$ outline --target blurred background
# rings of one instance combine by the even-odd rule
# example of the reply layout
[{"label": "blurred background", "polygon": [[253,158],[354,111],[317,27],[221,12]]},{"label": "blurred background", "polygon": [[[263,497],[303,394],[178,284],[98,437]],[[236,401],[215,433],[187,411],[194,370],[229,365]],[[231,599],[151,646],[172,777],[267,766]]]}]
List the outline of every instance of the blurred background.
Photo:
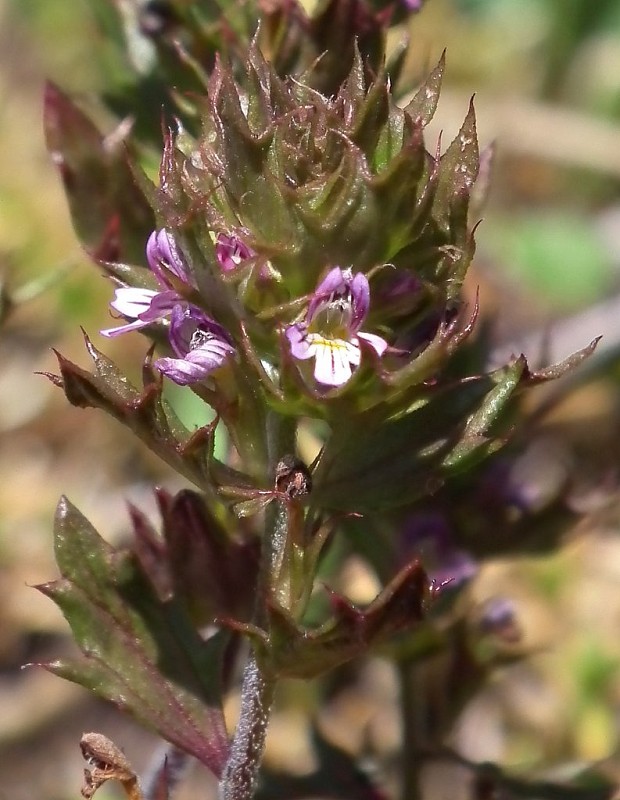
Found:
[{"label": "blurred background", "polygon": [[[456,134],[475,91],[481,146],[497,143],[494,170],[477,237],[478,249],[469,284],[479,290],[497,354],[524,350],[532,361],[564,356],[603,333],[600,351],[567,389],[565,398],[540,420],[542,450],[523,463],[535,502],[545,503],[545,481],[571,481],[573,506],[588,514],[576,529],[566,529],[558,552],[490,563],[472,588],[472,603],[501,595],[511,601],[529,657],[499,669],[461,719],[454,742],[469,759],[498,761],[514,769],[545,770],[600,760],[614,769],[620,713],[620,507],[617,490],[620,424],[620,0],[430,0],[409,26],[414,45],[406,66],[411,79],[425,75],[447,47],[446,83],[427,147],[442,129],[445,144]],[[59,800],[78,796],[83,766],[77,745],[82,731],[96,729],[114,737],[141,770],[156,742],[80,689],[24,664],[49,659],[70,649],[61,613],[31,586],[56,577],[52,548],[52,518],[59,495],[66,494],[110,541],[120,541],[128,527],[127,501],[153,513],[152,484],[180,487],[177,478],[111,420],[97,413],[73,408],[39,372],[56,370],[52,347],[80,364],[87,365],[80,326],[132,376],[137,376],[146,346],[138,335],[104,342],[97,331],[109,325],[110,285],[84,257],[73,233],[62,187],[44,145],[41,118],[43,85],[50,78],[87,105],[106,80],[105,46],[88,0],[0,0],[0,281],[11,301],[0,334],[0,798]],[[327,707],[320,724],[341,747],[354,748],[369,734],[379,750],[393,757],[399,741],[394,680],[386,663],[373,659],[358,680],[358,691]],[[282,692],[285,699],[297,698],[273,722],[269,759],[304,770],[310,745],[298,733],[303,726],[304,696],[298,686]],[[359,601],[372,597],[373,579],[353,560],[346,573],[347,589]],[[178,410],[190,424],[199,424],[201,411],[188,392],[172,396]]]}]

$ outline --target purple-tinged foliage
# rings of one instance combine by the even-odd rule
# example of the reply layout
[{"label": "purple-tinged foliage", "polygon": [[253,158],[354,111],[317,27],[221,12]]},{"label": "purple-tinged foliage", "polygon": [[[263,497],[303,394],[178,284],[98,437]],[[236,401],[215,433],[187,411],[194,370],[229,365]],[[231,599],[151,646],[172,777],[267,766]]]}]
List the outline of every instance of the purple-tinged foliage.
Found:
[{"label": "purple-tinged foliage", "polygon": [[140,259],[144,241],[154,226],[154,213],[136,185],[128,163],[125,143],[103,136],[83,112],[57,87],[51,83],[46,86],[44,101],[44,127],[47,147],[64,183],[76,233],[85,250],[96,260],[108,262],[122,261],[135,263]]},{"label": "purple-tinged foliage", "polygon": [[258,542],[252,537],[233,539],[212,512],[202,496],[189,490],[184,490],[174,497],[160,489],[157,494],[162,520],[162,534],[156,533],[140,512],[136,508],[131,508],[134,533],[134,549],[141,565],[162,599],[173,597],[183,600],[197,625],[202,626],[213,623],[219,617],[233,617],[244,621],[250,619],[254,603],[259,552]]},{"label": "purple-tinged foliage", "polygon": [[196,757],[217,775],[223,769],[229,747],[219,691],[219,673],[223,641],[219,638],[201,639],[177,603],[160,601],[130,553],[112,548],[97,533],[88,521],[64,498],[58,506],[55,531],[55,551],[62,578],[38,588],[59,605],[71,627],[83,655],[77,659],[50,662],[43,665],[50,671],[81,684],[135,716],[170,742]]},{"label": "purple-tinged foliage", "polygon": [[[486,166],[481,181],[474,104],[447,150],[424,139],[437,105],[444,69],[444,57],[408,102],[398,103],[394,87],[406,51],[386,61],[386,29],[421,9],[418,0],[326,0],[309,16],[295,0],[260,2],[262,22],[251,44],[258,7],[224,0],[223,12],[178,0],[166,4],[148,4],[131,20],[113,3],[109,15],[118,24],[117,46],[131,63],[146,43],[159,100],[177,107],[173,125],[157,110],[157,128],[142,136],[152,109],[136,109],[136,136],[127,122],[106,138],[68,99],[51,87],[46,96],[46,132],[50,149],[63,177],[79,237],[117,285],[111,308],[125,323],[101,332],[109,338],[137,330],[153,341],[142,368],[142,386],[136,386],[86,338],[93,373],[58,355],[60,375],[48,375],[78,408],[101,407],[198,488],[172,497],[160,489],[161,533],[134,507],[131,548],[112,549],[65,500],[56,519],[56,553],[62,578],[41,588],[63,609],[84,656],[46,666],[128,709],[180,751],[197,757],[220,777],[219,800],[251,800],[255,791],[276,684],[280,677],[313,678],[382,647],[397,659],[404,684],[432,653],[446,668],[431,672],[441,686],[424,694],[430,746],[447,740],[452,724],[495,662],[477,651],[475,640],[509,638],[514,614],[501,600],[480,614],[475,634],[459,603],[479,559],[501,546],[524,547],[509,520],[523,482],[503,483],[492,504],[477,465],[508,442],[522,391],[574,368],[596,343],[553,368],[532,372],[523,355],[488,373],[483,340],[475,340],[478,301],[467,307],[461,289],[475,250],[471,203],[489,182]],[[384,584],[372,603],[360,608],[337,591],[315,592],[329,543],[342,534]],[[335,770],[332,796],[346,800],[382,797],[348,759],[325,748],[311,787],[323,794],[326,775]],[[163,376],[190,389],[216,413],[212,423],[190,433],[163,397]],[[222,676],[228,690],[236,671],[241,635],[250,640],[235,734],[229,743],[222,712]],[[312,465],[301,462],[295,449],[300,432],[319,452]],[[162,151],[157,185],[143,172],[156,142]],[[404,692],[404,726],[422,716]],[[337,546],[325,563],[336,573],[345,557]],[[126,93],[133,103],[140,97],[142,76]],[[327,598],[330,616],[320,624],[320,605]],[[287,786],[291,798],[303,789],[303,782]],[[409,779],[404,794],[415,797],[418,789]],[[523,516],[535,510],[521,502]]]},{"label": "purple-tinged foliage", "polygon": [[173,410],[162,396],[161,377],[147,365],[144,370],[144,385],[140,390],[102,353],[96,349],[90,340],[85,336],[86,346],[95,368],[92,374],[57,353],[60,375],[46,374],[54,384],[62,388],[70,403],[81,408],[98,408],[104,410],[128,428],[152,450],[174,469],[208,494],[212,492],[219,481],[229,479],[228,471],[213,455],[215,429],[217,422],[190,433],[178,419]]},{"label": "purple-tinged foliage", "polygon": [[268,627],[266,631],[253,625],[242,625],[233,620],[225,620],[231,628],[249,636],[272,671],[281,676],[300,678],[314,677],[370,651],[374,647],[387,641],[398,634],[409,634],[414,636],[419,628],[422,641],[426,637],[422,625],[431,595],[431,588],[426,574],[417,560],[407,565],[394,577],[368,606],[360,608],[345,597],[326,587],[333,617],[318,629],[311,629],[300,623],[274,599],[269,598],[267,603]]}]

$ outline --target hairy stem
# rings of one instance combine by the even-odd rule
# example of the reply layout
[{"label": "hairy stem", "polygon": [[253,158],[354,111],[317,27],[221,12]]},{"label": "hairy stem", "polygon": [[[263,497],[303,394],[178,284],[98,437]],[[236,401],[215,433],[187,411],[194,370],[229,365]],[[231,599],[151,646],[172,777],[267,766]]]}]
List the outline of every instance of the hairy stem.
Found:
[{"label": "hairy stem", "polygon": [[254,652],[251,652],[245,667],[241,692],[241,710],[232,744],[231,752],[220,783],[219,792],[219,800],[250,800],[253,796],[263,755],[266,736],[275,687],[275,681],[267,676],[261,668]]},{"label": "hairy stem", "polygon": [[[263,756],[267,730],[277,681],[259,660],[255,651],[251,651],[244,669],[241,691],[241,709],[230,752],[219,786],[219,800],[252,800]],[[287,540],[288,511],[284,503],[275,501],[267,513],[254,620],[256,624],[264,624],[266,618],[265,607],[268,598],[277,588],[274,584],[274,579],[278,574]],[[283,455],[294,451],[295,437],[295,424],[292,420],[272,415],[269,421],[267,434],[270,466],[273,476],[276,465]]]}]

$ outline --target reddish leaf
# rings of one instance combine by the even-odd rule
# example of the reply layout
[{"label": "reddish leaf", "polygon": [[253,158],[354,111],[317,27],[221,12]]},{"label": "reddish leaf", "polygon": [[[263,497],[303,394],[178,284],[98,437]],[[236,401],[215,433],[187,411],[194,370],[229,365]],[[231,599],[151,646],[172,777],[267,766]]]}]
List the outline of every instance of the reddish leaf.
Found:
[{"label": "reddish leaf", "polygon": [[426,603],[429,597],[429,583],[426,575],[420,564],[416,561],[403,568],[375,599],[371,604],[364,608],[357,607],[344,597],[329,590],[334,618],[319,629],[311,630],[298,625],[293,618],[278,605],[271,604],[269,608],[270,635],[268,644],[264,645],[267,649],[275,670],[282,675],[301,678],[313,677],[355,657],[367,653],[369,649],[398,633],[413,630],[422,622]]},{"label": "reddish leaf", "polygon": [[144,258],[144,247],[148,236],[155,226],[154,216],[142,193],[138,190],[129,167],[125,148],[111,137],[105,138],[82,111],[57,87],[51,83],[46,86],[44,101],[44,124],[47,147],[64,183],[76,232],[86,250],[98,260],[141,263]]},{"label": "reddish leaf", "polygon": [[82,658],[44,663],[46,669],[86,687],[130,713],[174,745],[196,757],[218,776],[225,763],[229,747],[220,698],[220,667],[223,639],[219,636],[203,641],[177,603],[159,601],[131,553],[115,549],[105,542],[90,524],[64,497],[58,507],[55,529],[55,551],[62,578],[38,588],[60,607],[71,627],[76,641],[83,654]]},{"label": "reddish leaf", "polygon": [[55,384],[61,387],[72,404],[82,408],[101,408],[133,431],[149,448],[178,471],[204,490],[209,490],[209,475],[212,467],[217,469],[218,465],[212,454],[216,422],[190,435],[162,396],[160,376],[156,380],[152,370],[144,371],[149,380],[141,390],[131,384],[117,366],[94,346],[85,334],[86,346],[95,366],[95,373],[90,373],[57,353],[61,376],[47,375]]},{"label": "reddish leaf", "polygon": [[432,119],[436,110],[439,99],[445,66],[445,52],[444,50],[438,64],[430,74],[425,82],[411,100],[404,110],[411,116],[418,125],[425,127]]},{"label": "reddish leaf", "polygon": [[256,577],[258,570],[259,541],[254,537],[245,540],[231,538],[209,509],[202,496],[190,490],[183,490],[174,497],[158,493],[163,521],[163,536],[158,535],[138,509],[131,509],[134,532],[134,550],[145,572],[161,597],[168,598],[174,596],[185,601],[195,620],[201,625],[212,623],[215,618],[249,619],[254,607]]}]

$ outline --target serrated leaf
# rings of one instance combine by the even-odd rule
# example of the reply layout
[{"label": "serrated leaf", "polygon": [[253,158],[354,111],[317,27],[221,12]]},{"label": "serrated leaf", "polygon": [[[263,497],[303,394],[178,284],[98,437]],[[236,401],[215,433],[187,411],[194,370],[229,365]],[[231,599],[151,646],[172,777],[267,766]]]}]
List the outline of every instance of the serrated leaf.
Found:
[{"label": "serrated leaf", "polygon": [[580,350],[573,353],[560,362],[535,370],[531,370],[526,364],[526,376],[528,384],[532,385],[558,379],[563,376],[569,374],[576,369],[587,359],[594,353],[602,336],[599,336],[594,339],[585,347]]},{"label": "serrated leaf", "polygon": [[479,156],[474,105],[472,99],[465,119],[457,135],[440,159],[437,186],[434,198],[432,215],[441,229],[450,231],[452,244],[456,246],[464,244],[467,236],[467,215],[470,196],[478,174],[479,166]]},{"label": "serrated leaf", "polygon": [[63,179],[76,232],[86,250],[95,258],[107,261],[120,261],[140,263],[143,259],[145,242],[155,226],[153,212],[134,182],[127,160],[125,148],[102,135],[84,113],[56,86],[48,84],[45,91],[44,106],[44,124],[47,147]]},{"label": "serrated leaf", "polygon": [[162,396],[161,380],[154,377],[150,369],[145,370],[148,380],[141,390],[131,384],[115,364],[93,345],[89,338],[85,335],[86,346],[95,366],[95,373],[91,373],[57,353],[61,376],[49,375],[50,379],[64,390],[66,397],[73,405],[83,408],[98,408],[104,410],[135,433],[151,450],[202,489],[208,491],[210,486],[208,476],[212,466],[218,468],[213,453],[216,421],[200,429],[191,435]]},{"label": "serrated leaf", "polygon": [[316,49],[315,54],[323,56],[313,71],[313,83],[326,97],[335,94],[351,69],[356,49],[360,52],[362,60],[369,70],[376,74],[380,71],[384,58],[384,39],[381,15],[376,13],[369,5],[359,0],[329,0],[318,6],[315,14],[310,21],[310,34]]},{"label": "serrated leaf", "polygon": [[60,607],[71,627],[77,643],[83,654],[81,659],[52,662],[43,665],[50,671],[82,685],[126,710],[174,745],[196,757],[217,775],[221,773],[229,748],[220,695],[220,671],[222,640],[220,635],[203,642],[191,625],[180,606],[174,602],[160,602],[130,552],[116,550],[104,541],[79,511],[64,497],[58,505],[55,526],[55,554],[62,578],[39,588]]},{"label": "serrated leaf", "polygon": [[163,550],[158,563],[167,566],[176,596],[184,598],[193,615],[203,624],[212,623],[215,617],[234,617],[245,621],[251,617],[255,602],[255,589],[259,558],[259,542],[257,538],[242,540],[232,537],[212,513],[209,504],[196,492],[185,490],[166,500],[160,492],[160,508],[163,519]]},{"label": "serrated leaf", "polygon": [[442,461],[442,466],[448,469],[462,468],[466,464],[470,463],[472,456],[487,454],[502,444],[489,438],[489,434],[494,424],[514,394],[524,375],[527,364],[525,359],[522,355],[511,364],[493,373],[491,377],[495,385],[488,393],[478,409],[468,418],[458,444],[454,448]]},{"label": "serrated leaf", "polygon": [[359,513],[369,513],[405,505],[439,487],[447,473],[441,462],[460,441],[464,418],[474,414],[490,387],[488,378],[466,385],[458,385],[426,394],[420,392],[420,402],[407,414],[397,419],[373,419],[373,411],[357,417],[355,428],[342,425],[333,432],[323,454],[321,462],[314,475],[313,501],[319,507]]},{"label": "serrated leaf", "polygon": [[435,113],[439,99],[445,66],[445,51],[444,51],[437,65],[430,74],[425,82],[404,109],[412,118],[416,124],[421,126],[426,127],[432,119]]},{"label": "serrated leaf", "polygon": [[403,568],[369,605],[364,608],[357,607],[344,597],[328,589],[334,618],[316,631],[299,625],[281,606],[273,603],[268,606],[269,624],[269,654],[272,668],[282,676],[305,678],[314,677],[360,655],[367,654],[369,649],[396,634],[412,630],[422,621],[429,588],[428,579],[420,564],[416,561]]}]

